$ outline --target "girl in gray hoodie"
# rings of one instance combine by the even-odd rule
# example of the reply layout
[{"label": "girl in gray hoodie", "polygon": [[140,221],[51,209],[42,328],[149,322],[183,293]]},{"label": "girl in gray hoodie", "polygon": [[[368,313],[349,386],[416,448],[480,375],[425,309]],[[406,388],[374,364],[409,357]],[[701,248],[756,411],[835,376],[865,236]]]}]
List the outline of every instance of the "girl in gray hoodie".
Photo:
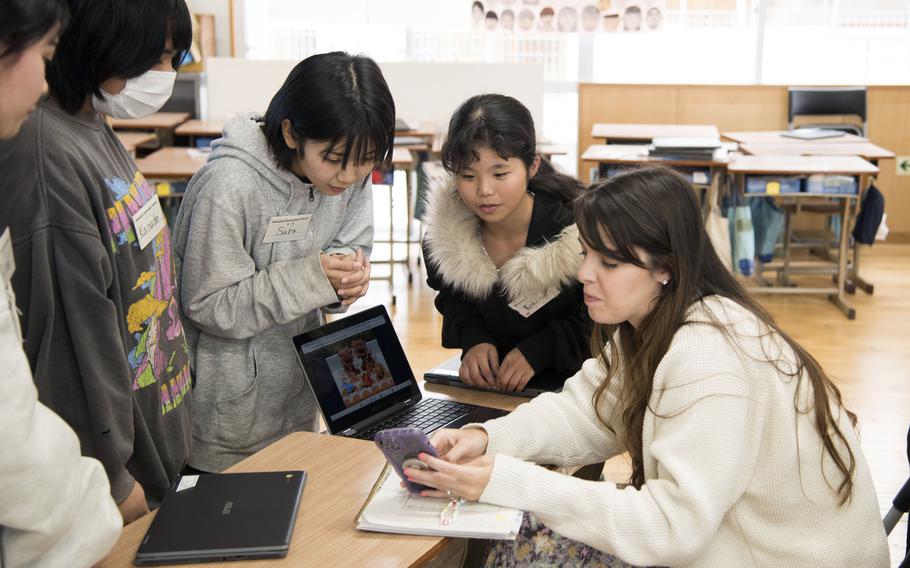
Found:
[{"label": "girl in gray hoodie", "polygon": [[367,293],[373,235],[372,187],[368,177],[375,166],[390,162],[394,139],[395,110],[391,93],[376,63],[367,57],[336,52],[311,56],[296,66],[271,102],[265,116],[239,115],[226,122],[223,137],[215,142],[208,163],[191,179],[177,217],[175,248],[185,326],[190,347],[194,382],[193,450],[188,465],[203,471],[221,471],[291,432],[314,429],[317,417],[314,398],[298,364],[290,338],[323,323],[322,309],[340,303],[345,307]]}]

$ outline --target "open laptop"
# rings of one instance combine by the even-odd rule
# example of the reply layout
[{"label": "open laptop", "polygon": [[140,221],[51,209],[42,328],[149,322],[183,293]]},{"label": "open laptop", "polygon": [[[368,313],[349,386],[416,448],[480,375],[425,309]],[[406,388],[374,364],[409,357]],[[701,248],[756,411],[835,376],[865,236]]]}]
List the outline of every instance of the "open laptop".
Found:
[{"label": "open laptop", "polygon": [[561,378],[545,373],[533,376],[522,391],[494,391],[469,385],[461,381],[458,374],[461,363],[461,356],[457,354],[424,374],[424,380],[429,383],[440,384],[475,390],[527,397],[534,397],[545,392],[559,392],[562,388],[566,378]]},{"label": "open laptop", "polygon": [[505,411],[432,398],[423,398],[417,382],[384,306],[380,305],[346,317],[294,337],[293,342],[305,375],[312,389],[329,433],[349,437],[372,440],[378,430],[397,427],[416,427],[428,433],[442,427],[456,428],[472,422],[481,422],[504,415]]},{"label": "open laptop", "polygon": [[137,552],[135,565],[145,565],[274,558],[285,557],[288,551],[307,474],[302,471],[281,471],[276,472],[234,473],[180,476],[165,497]]}]

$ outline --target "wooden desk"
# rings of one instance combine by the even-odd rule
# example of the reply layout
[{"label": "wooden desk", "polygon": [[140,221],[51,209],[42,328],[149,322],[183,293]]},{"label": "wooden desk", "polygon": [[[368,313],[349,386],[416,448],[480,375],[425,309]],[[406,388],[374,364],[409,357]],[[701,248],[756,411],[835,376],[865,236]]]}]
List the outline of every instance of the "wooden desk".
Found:
[{"label": "wooden desk", "polygon": [[411,136],[400,136],[396,135],[394,141],[394,148],[401,148],[410,151],[426,151],[430,149],[430,144],[425,137]]},{"label": "wooden desk", "polygon": [[[797,175],[804,176],[818,174],[859,176],[858,187],[861,191],[866,185],[867,177],[878,172],[878,167],[856,156],[732,156],[727,170],[734,175],[734,184],[744,191],[746,175]],[[833,303],[850,319],[855,319],[855,310],[846,303],[844,296],[845,287],[848,276],[847,262],[850,218],[860,194],[821,194],[796,193],[775,195],[776,198],[791,198],[795,200],[810,199],[840,200],[842,204],[840,212],[842,221],[838,243],[839,254],[837,259],[836,286],[831,288],[796,288],[788,286],[764,286],[751,288],[751,292],[762,293],[816,294],[824,293],[828,295],[828,299]],[[764,197],[766,194],[744,193],[745,197]],[[789,255],[786,249],[785,257]]]},{"label": "wooden desk", "polygon": [[582,155],[582,160],[596,162],[601,164],[637,165],[644,164],[661,165],[711,168],[724,167],[729,162],[725,159],[698,160],[688,159],[671,159],[659,157],[653,157],[648,155],[649,145],[628,145],[612,144],[610,145],[590,145]]},{"label": "wooden desk", "polygon": [[174,147],[164,147],[146,157],[136,161],[139,171],[148,179],[171,180],[186,180],[190,178],[205,165],[209,154],[192,148]]},{"label": "wooden desk", "polygon": [[895,154],[889,150],[868,142],[850,142],[834,144],[822,143],[824,141],[814,141],[797,144],[772,144],[756,143],[740,144],[740,150],[747,155],[764,156],[858,156],[866,160],[872,161],[880,159],[894,158]]},{"label": "wooden desk", "polygon": [[225,121],[215,120],[206,121],[194,119],[184,122],[175,128],[175,134],[179,136],[200,137],[206,137],[217,138],[221,137]]},{"label": "wooden desk", "polygon": [[606,168],[611,165],[627,166],[650,165],[662,165],[673,168],[707,170],[707,174],[704,183],[693,177],[693,185],[707,185],[715,181],[720,182],[724,169],[728,163],[727,159],[696,160],[690,159],[671,159],[659,157],[653,157],[648,155],[649,146],[641,145],[604,144],[589,146],[582,155],[582,160],[596,162],[598,166],[598,177],[606,177]]},{"label": "wooden desk", "polygon": [[568,155],[568,148],[562,145],[546,143],[537,144],[537,151],[540,155],[550,161],[554,155]]},{"label": "wooden desk", "polygon": [[[228,472],[242,472],[299,469],[307,471],[308,477],[302,498],[289,553],[285,559],[205,564],[230,568],[241,566],[264,566],[313,567],[342,566],[399,567],[419,566],[435,556],[449,540],[444,538],[360,532],[355,529],[355,518],[385,463],[385,459],[370,441],[301,432],[290,435],[230,468]],[[154,517],[152,512],[126,527],[112,552],[99,566],[105,568],[131,567],[138,546]]]},{"label": "wooden desk", "polygon": [[135,159],[137,147],[141,145],[156,141],[157,137],[154,133],[148,132],[122,131],[116,131],[115,133],[126,151]]},{"label": "wooden desk", "polygon": [[111,125],[116,130],[144,130],[173,129],[190,118],[190,113],[182,112],[159,112],[143,118],[133,119],[111,119]]},{"label": "wooden desk", "polygon": [[405,130],[395,130],[395,137],[417,137],[426,138],[429,143],[435,135],[436,136],[439,130],[437,124],[430,122],[420,122],[416,128]]},{"label": "wooden desk", "polygon": [[116,130],[154,130],[159,140],[161,146],[172,146],[174,141],[174,128],[189,119],[191,113],[181,112],[159,112],[143,118],[135,119],[110,119],[111,126]]},{"label": "wooden desk", "polygon": [[602,138],[606,141],[641,142],[650,143],[654,138],[667,137],[700,138],[720,138],[720,133],[716,126],[712,125],[684,124],[631,124],[597,123],[592,126],[592,137],[597,138]]},{"label": "wooden desk", "polygon": [[[829,144],[815,143],[778,145],[764,144],[741,144],[741,150],[747,154],[761,156],[791,156],[795,155],[814,156],[858,156],[876,165],[879,159],[895,158],[895,154],[889,150],[868,142],[845,142],[847,143]],[[859,242],[853,242],[853,257],[848,276],[847,292],[852,293],[855,285],[870,295],[874,292],[874,285],[859,275],[860,268],[861,246]],[[822,256],[827,258],[828,249],[824,246],[821,252]]]},{"label": "wooden desk", "polygon": [[750,131],[724,132],[720,135],[726,139],[743,144],[771,144],[782,145],[805,144],[809,143],[816,144],[835,144],[869,142],[869,139],[845,132],[842,136],[812,140],[805,140],[787,137],[780,135],[788,131],[773,130],[771,131]]}]

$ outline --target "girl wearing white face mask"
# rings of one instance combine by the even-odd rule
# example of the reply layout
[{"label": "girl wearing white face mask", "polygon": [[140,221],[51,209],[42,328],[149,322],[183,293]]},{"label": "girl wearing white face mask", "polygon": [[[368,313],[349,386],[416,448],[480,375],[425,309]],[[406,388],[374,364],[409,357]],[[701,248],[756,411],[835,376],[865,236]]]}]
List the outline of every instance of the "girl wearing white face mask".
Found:
[{"label": "girl wearing white face mask", "polygon": [[41,400],[66,420],[79,436],[83,453],[101,461],[110,480],[110,490],[126,523],[157,505],[187,459],[190,445],[189,357],[179,314],[169,234],[153,187],[146,182],[102,115],[139,116],[156,111],[171,94],[174,68],[191,42],[191,20],[184,0],[69,0],[71,20],[47,69],[49,96],[40,102],[14,141],[0,143],[0,193],[5,201],[0,211],[0,225],[11,226],[17,270],[12,281],[22,315],[25,347]]}]

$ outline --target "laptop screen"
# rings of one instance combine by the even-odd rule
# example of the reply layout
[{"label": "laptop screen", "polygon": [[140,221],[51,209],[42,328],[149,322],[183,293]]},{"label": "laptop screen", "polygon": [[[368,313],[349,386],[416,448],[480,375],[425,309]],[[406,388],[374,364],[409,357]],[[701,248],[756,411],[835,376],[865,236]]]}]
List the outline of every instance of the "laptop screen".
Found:
[{"label": "laptop screen", "polygon": [[420,399],[419,388],[385,308],[380,305],[309,331],[294,338],[294,343],[300,362],[313,390],[330,433],[338,433],[364,420],[411,398]]}]

